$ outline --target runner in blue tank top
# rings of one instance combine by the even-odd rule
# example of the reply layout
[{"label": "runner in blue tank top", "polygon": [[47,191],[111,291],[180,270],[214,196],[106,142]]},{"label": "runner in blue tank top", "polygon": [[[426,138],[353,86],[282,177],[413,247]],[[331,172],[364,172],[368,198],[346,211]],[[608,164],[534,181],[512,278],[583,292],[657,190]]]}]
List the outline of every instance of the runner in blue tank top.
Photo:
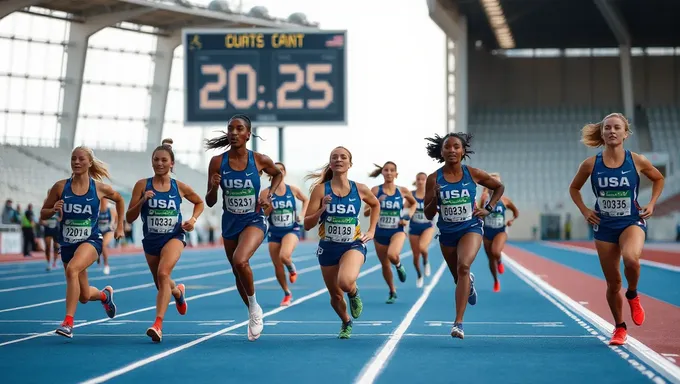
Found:
[{"label": "runner in blue tank top", "polygon": [[283,178],[281,171],[267,155],[247,150],[246,145],[251,137],[251,121],[246,115],[235,115],[229,120],[228,129],[225,135],[208,140],[206,144],[207,149],[229,148],[229,150],[211,158],[208,173],[209,180],[206,202],[210,208],[217,202],[218,190],[222,190],[223,207],[222,224],[222,234],[225,251],[233,269],[239,293],[249,312],[248,339],[254,341],[259,337],[263,329],[263,311],[256,299],[253,273],[249,264],[250,259],[261,244],[267,232],[267,220],[262,210],[271,206],[271,193],[258,199],[260,191],[260,173],[263,172],[272,177],[270,191],[276,191]]},{"label": "runner in blue tank top", "polygon": [[[366,261],[366,243],[374,238],[376,226],[380,215],[380,203],[367,186],[348,179],[347,173],[352,164],[352,155],[346,148],[339,146],[331,152],[329,163],[318,172],[310,174],[307,178],[315,180],[311,188],[309,209],[304,220],[304,230],[310,230],[319,224],[319,243],[317,254],[323,277],[331,299],[331,305],[343,323],[338,338],[347,339],[351,337],[353,323],[347,312],[347,306],[342,294],[347,293],[352,317],[356,319],[361,315],[363,306],[356,283],[361,267]],[[371,207],[370,223],[367,231],[362,234],[359,222],[359,215],[362,201]]]},{"label": "runner in blue tank top", "polygon": [[110,243],[113,238],[113,226],[117,220],[117,213],[111,210],[108,206],[107,200],[101,200],[100,209],[98,222],[98,226],[103,238],[102,251],[100,259],[97,260],[98,265],[103,258],[104,262],[103,272],[106,276],[110,273],[110,269],[108,259],[108,248]]},{"label": "runner in blue tank top", "polygon": [[[156,315],[154,324],[146,330],[146,334],[155,342],[161,342],[163,321],[171,295],[175,301],[177,311],[181,316],[187,313],[186,288],[184,284],[176,284],[171,278],[172,271],[179,260],[186,244],[185,233],[192,231],[198,218],[204,210],[204,203],[198,194],[188,185],[172,178],[170,174],[174,166],[175,158],[172,148],[173,139],[165,139],[151,154],[154,177],[138,180],[134,186],[125,220],[131,224],[141,215],[143,234],[142,243],[147,263],[158,291],[156,301]],[[181,205],[183,198],[194,204],[191,218],[182,222]]]},{"label": "runner in blue tank top", "polygon": [[[61,256],[65,271],[67,287],[66,298],[66,316],[60,327],[56,330],[57,334],[71,338],[73,334],[74,317],[78,302],[101,301],[109,318],[113,318],[117,312],[113,299],[113,287],[107,286],[101,291],[87,283],[87,268],[97,261],[102,250],[102,237],[97,224],[100,204],[101,200],[105,198],[115,202],[117,211],[123,211],[125,207],[123,197],[110,186],[101,182],[104,177],[110,178],[107,168],[101,161],[95,158],[93,151],[89,148],[81,146],[72,150],[71,161],[72,176],[68,179],[57,181],[50,190],[41,210],[40,215],[41,220],[46,220],[58,213],[62,217],[59,225]],[[123,236],[123,225],[119,222],[114,233],[117,240]],[[87,287],[84,291],[81,287]]]},{"label": "runner in blue tank top", "polygon": [[[397,300],[396,288],[393,282],[393,277],[391,266],[395,266],[399,279],[402,283],[406,281],[406,271],[400,260],[400,255],[406,236],[404,228],[415,213],[416,207],[416,201],[407,188],[395,185],[394,181],[397,176],[397,168],[394,162],[388,161],[382,167],[375,164],[377,168],[368,175],[375,178],[382,174],[385,183],[374,187],[370,190],[380,200],[380,215],[374,240],[376,251],[382,266],[382,273],[389,289],[387,304],[392,304]],[[405,202],[410,205],[408,213],[402,214]],[[371,209],[367,206],[364,213],[367,218],[370,214]]]},{"label": "runner in blue tank top", "polygon": [[[56,263],[57,257],[60,253],[59,244],[59,223],[61,219],[60,213],[56,213],[45,220],[41,220],[44,230],[45,249],[47,264],[46,270],[49,271],[56,267]],[[50,191],[48,189],[47,194],[49,195]]]},{"label": "runner in blue tank top", "polygon": [[[436,134],[434,138],[428,138],[427,152],[430,157],[445,165],[427,177],[424,213],[429,221],[439,212],[437,225],[440,231],[439,240],[442,253],[456,284],[456,315],[450,336],[464,338],[463,319],[467,303],[474,306],[477,301],[477,293],[474,287],[474,275],[470,272],[470,268],[481,246],[483,233],[482,218],[492,211],[504,192],[504,186],[497,180],[492,178],[485,171],[462,164],[463,160],[473,153],[470,149],[471,134],[462,133],[450,133],[442,137]],[[488,205],[483,209],[477,209],[475,202],[477,183],[494,191]]]},{"label": "runner in blue tank top", "polygon": [[[484,218],[483,235],[483,245],[489,262],[489,266],[494,282],[493,292],[500,292],[500,283],[498,278],[498,274],[504,274],[504,266],[502,263],[501,257],[507,238],[506,226],[510,227],[519,215],[519,211],[512,201],[504,194],[496,205],[493,211]],[[490,194],[488,189],[484,188],[479,203],[478,208],[482,208],[489,203]],[[513,218],[506,221],[506,211],[509,209],[513,214]],[[501,182],[500,174],[496,173],[490,173],[490,176]]]},{"label": "runner in blue tank top", "polygon": [[[280,304],[282,306],[288,306],[292,301],[292,294],[288,286],[284,269],[284,264],[288,271],[291,284],[295,283],[297,276],[295,266],[292,260],[292,254],[300,238],[300,217],[304,217],[309,201],[308,197],[302,193],[298,187],[287,184],[283,180],[272,194],[272,205],[266,208],[264,212],[268,219],[269,224],[268,239],[268,245],[270,256],[274,265],[276,278],[284,292],[284,297]],[[274,163],[281,171],[284,178],[286,174],[285,164],[279,162]],[[264,200],[270,192],[270,188],[264,188],[259,196]],[[303,203],[298,216],[296,198]]]},{"label": "runner in blue tank top", "polygon": [[417,274],[416,286],[421,289],[424,284],[423,273],[420,267],[420,261],[421,255],[423,264],[425,277],[431,276],[431,267],[428,260],[429,247],[434,235],[434,228],[432,220],[427,219],[424,212],[424,200],[426,188],[427,173],[421,172],[416,175],[416,180],[413,184],[417,189],[411,192],[416,202],[416,210],[409,224],[409,241],[412,249],[413,261]]},{"label": "runner in blue tank top", "polygon": [[[641,325],[645,319],[645,311],[641,305],[637,290],[640,273],[640,259],[646,236],[646,220],[653,214],[655,205],[662,192],[664,184],[664,177],[651,163],[646,157],[624,149],[624,142],[631,133],[627,119],[622,114],[612,113],[598,123],[586,125],[582,130],[582,141],[586,146],[594,148],[604,147],[603,151],[583,161],[571,183],[569,191],[572,199],[587,221],[593,228],[596,248],[607,284],[606,296],[615,321],[615,329],[609,345],[624,345],[627,339],[627,327],[623,319],[623,303],[619,294],[621,287],[620,260],[622,256],[628,287],[625,295],[629,304],[633,321],[637,325]],[[640,180],[639,173],[644,174],[652,183],[652,196],[648,205],[642,209],[638,204],[637,199]],[[590,176],[593,193],[597,200],[593,210],[589,209],[583,202],[580,190]]]}]

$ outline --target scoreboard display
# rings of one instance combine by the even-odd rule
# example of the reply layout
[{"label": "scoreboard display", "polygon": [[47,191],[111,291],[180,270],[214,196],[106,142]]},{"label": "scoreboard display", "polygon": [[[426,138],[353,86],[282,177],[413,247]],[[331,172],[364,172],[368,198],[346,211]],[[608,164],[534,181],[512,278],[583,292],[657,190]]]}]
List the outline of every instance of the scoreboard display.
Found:
[{"label": "scoreboard display", "polygon": [[274,126],[324,124],[347,124],[346,55],[346,31],[308,31],[257,29],[240,30],[230,29],[183,29],[185,96],[185,125],[225,124],[233,114],[245,114],[249,116],[254,126],[261,125]]}]

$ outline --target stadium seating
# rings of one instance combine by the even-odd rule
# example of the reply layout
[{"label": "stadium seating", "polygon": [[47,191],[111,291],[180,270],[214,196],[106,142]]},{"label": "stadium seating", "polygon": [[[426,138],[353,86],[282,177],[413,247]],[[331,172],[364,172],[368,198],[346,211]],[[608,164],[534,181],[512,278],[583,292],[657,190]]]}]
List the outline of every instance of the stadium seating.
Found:
[{"label": "stadium seating", "polygon": [[680,165],[680,156],[677,149],[680,148],[680,107],[672,106],[666,107],[655,107],[647,108],[653,149],[658,152],[668,152],[670,156],[671,166],[672,170],[677,170]]},{"label": "stadium seating", "polygon": [[[559,108],[523,109],[482,108],[471,111],[469,122],[469,132],[474,133],[473,144],[474,153],[469,163],[491,172],[500,172],[506,187],[506,193],[516,201],[542,208],[547,205],[550,209],[561,204],[569,204],[568,186],[581,161],[598,150],[586,148],[580,141],[580,130],[586,123],[599,121],[616,108],[560,107]],[[637,141],[634,134],[626,146],[632,150],[637,150]]]}]

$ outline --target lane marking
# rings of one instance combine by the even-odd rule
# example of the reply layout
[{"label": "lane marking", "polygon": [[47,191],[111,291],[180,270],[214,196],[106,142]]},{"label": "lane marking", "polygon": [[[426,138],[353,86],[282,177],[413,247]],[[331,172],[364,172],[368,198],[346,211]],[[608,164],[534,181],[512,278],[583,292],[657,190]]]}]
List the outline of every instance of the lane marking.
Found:
[{"label": "lane marking", "polygon": [[[641,342],[629,335],[626,347],[608,346],[608,338],[604,335],[611,335],[615,326],[599,316],[540,278],[534,273],[503,252],[502,255],[503,259],[514,273],[538,293],[549,301],[569,317],[605,344],[610,349],[616,353],[644,376],[655,382],[663,382],[667,381],[680,384],[680,368]],[[575,315],[572,311],[578,314],[581,318]],[[593,329],[591,325],[598,329]],[[633,358],[631,354],[638,358]],[[662,377],[658,376],[657,371]]]},{"label": "lane marking", "polygon": [[446,262],[442,260],[440,265],[429,284],[427,285],[418,299],[407,313],[395,331],[388,339],[368,363],[364,366],[355,382],[358,383],[372,383],[377,377],[386,365],[393,354],[398,344],[415,318],[415,317],[422,308],[434,288],[447,268]]},{"label": "lane marking", "polygon": [[[137,361],[110,372],[82,382],[82,384],[95,384],[104,382],[164,358],[192,347],[203,342],[230,332],[234,330],[248,325],[248,319],[232,326],[224,328],[215,332],[168,350]],[[290,306],[280,307],[264,313],[263,318],[265,318],[288,309],[293,308],[311,299],[328,292],[325,286],[324,287],[310,294],[301,297],[292,302]],[[369,274],[382,269],[382,265],[378,264],[360,273],[357,280]],[[403,258],[407,257],[411,254],[410,250],[399,255]]]},{"label": "lane marking", "polygon": [[[114,319],[104,318],[79,324],[75,324],[73,328],[78,328],[84,326],[95,324],[98,324],[110,321],[115,321],[119,318],[147,311],[156,310],[156,305],[151,306],[119,314],[118,313]],[[196,300],[201,298],[213,296],[237,290],[236,286],[232,284],[232,286],[222,289],[197,295],[186,298],[186,301]],[[46,332],[40,333],[22,338],[8,341],[0,343],[0,347],[17,343],[33,339],[35,338],[48,336],[54,334],[54,330]],[[298,270],[298,274],[304,274],[319,269],[319,265],[314,266]],[[276,276],[258,280],[253,283],[258,284],[274,281],[276,281]],[[168,304],[172,305],[175,301],[172,301]]]},{"label": "lane marking", "polygon": [[[174,281],[181,282],[201,279],[203,278],[210,277],[232,273],[233,269],[229,269],[213,272],[187,276],[183,277],[173,277]],[[65,302],[65,298],[58,299],[11,308],[0,309],[0,313],[10,312],[58,303]],[[120,288],[114,288],[116,293],[124,292],[142,289],[151,287],[155,287],[155,283],[147,283],[138,285]],[[262,263],[251,265],[251,269],[262,269],[272,266],[271,261]],[[315,259],[315,256],[308,256],[296,258],[296,262],[300,262]],[[145,273],[151,274],[148,271]]]}]

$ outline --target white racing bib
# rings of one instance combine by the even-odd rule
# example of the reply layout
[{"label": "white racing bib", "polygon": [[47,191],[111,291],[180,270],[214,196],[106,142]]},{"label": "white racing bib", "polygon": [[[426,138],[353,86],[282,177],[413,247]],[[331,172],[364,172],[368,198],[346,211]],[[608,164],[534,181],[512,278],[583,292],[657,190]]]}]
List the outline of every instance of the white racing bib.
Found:
[{"label": "white racing bib", "polygon": [[99,230],[103,232],[109,230],[110,228],[110,224],[111,224],[109,220],[104,220],[106,221],[99,221],[98,224]]},{"label": "white racing bib", "polygon": [[484,225],[485,227],[497,229],[505,226],[505,219],[504,215],[493,213],[490,214],[484,218]]},{"label": "white racing bib", "polygon": [[91,236],[92,232],[92,224],[91,219],[69,219],[65,220],[62,228],[62,236],[65,242],[74,244],[85,241]]},{"label": "white racing bib", "polygon": [[420,224],[424,224],[429,222],[426,217],[424,211],[416,211],[414,215],[411,220],[411,222]]},{"label": "white racing bib", "polygon": [[381,210],[378,223],[378,227],[382,229],[394,229],[398,228],[398,226],[400,219],[400,211],[385,210]]},{"label": "white racing bib", "polygon": [[226,211],[233,214],[247,214],[255,211],[257,201],[254,188],[246,188],[242,189],[230,189],[225,191],[223,197],[226,204]]},{"label": "white racing bib", "polygon": [[146,222],[149,233],[161,234],[170,233],[174,230],[179,218],[179,214],[177,210],[171,209],[149,209],[147,217],[147,222]]},{"label": "white racing bib", "polygon": [[324,226],[324,240],[339,243],[346,243],[354,241],[358,220],[354,217],[341,217],[327,216]]},{"label": "white racing bib", "polygon": [[473,210],[472,207],[472,202],[470,197],[461,197],[457,198],[442,199],[440,210],[443,221],[454,223],[468,221],[472,219]]},{"label": "white racing bib", "polygon": [[57,228],[58,223],[58,219],[55,217],[53,217],[46,220],[46,224],[47,228],[53,229]]},{"label": "white racing bib", "polygon": [[293,210],[291,209],[275,209],[270,215],[271,222],[274,227],[278,227],[285,228],[293,226],[294,219]]},{"label": "white racing bib", "polygon": [[600,191],[601,196],[598,197],[598,204],[601,214],[612,217],[619,217],[631,215],[631,200],[630,191]]}]

